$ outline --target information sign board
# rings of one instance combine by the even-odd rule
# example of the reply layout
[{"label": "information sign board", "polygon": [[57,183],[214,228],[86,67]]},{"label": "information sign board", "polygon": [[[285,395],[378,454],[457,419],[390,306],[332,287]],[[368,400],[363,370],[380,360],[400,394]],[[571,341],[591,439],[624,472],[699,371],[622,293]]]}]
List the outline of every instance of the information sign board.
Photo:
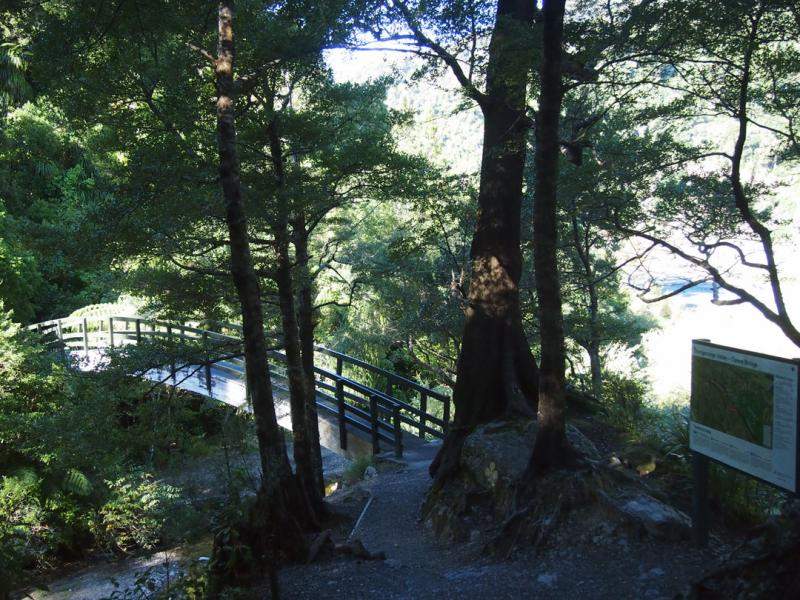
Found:
[{"label": "information sign board", "polygon": [[702,340],[694,340],[692,349],[690,444],[691,450],[789,491],[796,492],[798,481],[798,361],[775,357],[718,345]]}]

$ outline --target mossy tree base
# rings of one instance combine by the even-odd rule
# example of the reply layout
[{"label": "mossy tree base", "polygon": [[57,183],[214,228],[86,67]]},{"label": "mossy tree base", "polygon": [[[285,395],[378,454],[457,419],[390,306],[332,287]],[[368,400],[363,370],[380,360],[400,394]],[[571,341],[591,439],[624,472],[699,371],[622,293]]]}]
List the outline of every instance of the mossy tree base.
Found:
[{"label": "mossy tree base", "polygon": [[439,540],[450,543],[471,542],[483,553],[503,558],[510,556],[518,548],[543,548],[556,541],[558,531],[589,531],[601,526],[609,532],[620,528],[667,539],[687,539],[690,534],[688,517],[653,497],[638,482],[615,469],[603,464],[595,447],[577,428],[568,425],[567,438],[577,457],[570,468],[552,469],[532,479],[527,468],[537,431],[536,421],[516,420],[490,423],[479,428],[465,439],[458,469],[444,485],[432,486],[422,506],[423,523]]}]

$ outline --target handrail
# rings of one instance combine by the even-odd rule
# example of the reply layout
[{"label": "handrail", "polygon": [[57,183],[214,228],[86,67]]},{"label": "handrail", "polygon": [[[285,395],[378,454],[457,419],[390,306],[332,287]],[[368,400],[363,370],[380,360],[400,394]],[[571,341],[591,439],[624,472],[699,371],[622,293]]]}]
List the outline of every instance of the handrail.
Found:
[{"label": "handrail", "polygon": [[394,382],[415,390],[426,393],[430,397],[442,400],[442,401],[449,400],[448,396],[425,386],[417,382],[357,358],[328,348],[324,346],[315,344],[315,350],[321,353],[326,354],[335,358],[341,358],[346,362],[375,373],[389,378]]},{"label": "handrail", "polygon": [[[315,344],[314,351],[336,358],[336,371],[315,365],[315,376],[319,408],[337,416],[339,420],[341,448],[347,449],[347,424],[372,435],[374,452],[379,452],[379,441],[394,441],[396,454],[401,455],[403,425],[410,427],[421,437],[428,435],[443,438],[449,424],[450,397],[417,382],[349,355]],[[62,348],[78,348],[85,351],[140,341],[147,338],[187,339],[196,342],[228,342],[241,343],[241,336],[223,334],[222,330],[241,332],[241,326],[229,323],[214,323],[207,321],[178,323],[128,315],[69,317],[33,324],[27,328],[45,335],[55,334]],[[343,375],[343,364],[350,364],[386,378],[387,389],[382,391]],[[209,357],[203,361],[210,393],[211,364],[239,378],[244,377],[244,363],[240,360],[241,370],[232,359],[214,360]],[[396,397],[392,393],[395,386],[419,392],[419,407]],[[428,411],[428,402],[431,398],[443,403],[443,419]],[[269,354],[278,362],[287,363],[286,354],[272,349]],[[219,331],[201,328],[206,322],[216,327]],[[270,331],[270,338],[278,340],[282,337]],[[115,327],[115,323],[125,323],[124,329]],[[335,394],[324,393],[319,388]],[[175,364],[169,367],[175,371]]]}]

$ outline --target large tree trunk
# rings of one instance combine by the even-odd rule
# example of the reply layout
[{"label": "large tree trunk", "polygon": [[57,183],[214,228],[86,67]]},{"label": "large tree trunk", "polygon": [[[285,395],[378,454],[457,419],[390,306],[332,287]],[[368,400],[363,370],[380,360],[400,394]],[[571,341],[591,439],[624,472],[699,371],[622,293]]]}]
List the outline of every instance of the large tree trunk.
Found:
[{"label": "large tree trunk", "polygon": [[314,305],[315,297],[314,281],[310,270],[308,245],[309,235],[304,214],[299,210],[293,222],[293,242],[295,249],[297,280],[297,300],[299,333],[303,368],[306,380],[306,411],[308,422],[308,433],[311,445],[312,461],[316,483],[320,493],[324,496],[324,483],[319,432],[318,412],[316,402],[316,393],[314,348],[316,317]]},{"label": "large tree trunk", "polygon": [[287,457],[284,439],[275,416],[264,329],[259,284],[253,266],[248,237],[247,223],[241,191],[235,129],[233,63],[234,58],[233,17],[233,2],[224,0],[219,3],[219,39],[215,73],[217,88],[217,130],[220,174],[230,241],[230,258],[231,272],[241,306],[247,382],[253,407],[262,469],[262,479],[255,508],[250,517],[250,534],[246,536],[256,561],[274,553],[300,558],[307,551],[303,530],[312,524],[308,505],[304,502]]},{"label": "large tree trunk", "polygon": [[561,293],[557,262],[558,229],[557,224],[557,186],[560,149],[559,126],[562,97],[561,68],[563,21],[565,0],[543,0],[543,45],[541,69],[541,90],[536,123],[536,183],[534,201],[534,257],[541,345],[539,381],[538,432],[531,460],[531,469],[538,471],[564,464],[571,457],[565,431],[565,352]]},{"label": "large tree trunk", "polygon": [[293,437],[293,452],[296,473],[302,490],[316,513],[320,514],[323,510],[323,491],[320,487],[315,466],[313,444],[318,445],[318,435],[315,441],[310,432],[311,419],[308,414],[309,385],[304,368],[295,302],[291,260],[289,252],[289,209],[284,187],[285,175],[282,145],[274,117],[268,128],[270,151],[278,187],[278,206],[274,232],[276,244],[277,267],[275,272],[287,365]]},{"label": "large tree trunk", "polygon": [[444,444],[431,466],[431,472],[439,485],[456,469],[463,440],[477,425],[505,415],[522,414],[533,416],[536,410],[538,383],[537,367],[523,332],[518,288],[522,267],[520,244],[521,207],[528,121],[526,114],[526,92],[534,57],[532,37],[534,3],[529,0],[499,0],[494,28],[490,42],[485,101],[481,103],[484,119],[484,133],[480,180],[478,220],[471,247],[471,269],[466,316],[454,390],[455,418]]}]

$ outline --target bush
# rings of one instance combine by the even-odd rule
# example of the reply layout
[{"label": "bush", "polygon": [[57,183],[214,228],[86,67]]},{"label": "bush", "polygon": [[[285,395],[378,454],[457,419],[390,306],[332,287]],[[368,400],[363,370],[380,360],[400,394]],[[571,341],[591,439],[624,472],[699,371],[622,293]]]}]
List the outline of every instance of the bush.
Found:
[{"label": "bush", "polygon": [[350,484],[354,483],[362,479],[365,471],[369,466],[373,464],[373,457],[370,455],[364,455],[354,458],[347,467],[343,475],[344,482]]},{"label": "bush", "polygon": [[163,536],[167,520],[176,510],[180,497],[180,489],[155,480],[146,473],[134,473],[108,482],[109,496],[106,502],[100,507],[96,535],[104,546],[117,552],[128,553],[138,549],[151,550],[159,543]]},{"label": "bush", "polygon": [[[677,473],[686,484],[679,488],[688,496],[691,489],[690,473],[691,465],[691,452],[689,446],[689,396],[685,393],[673,394],[658,405],[646,398],[646,384],[616,376],[608,379],[613,395],[606,398],[606,407],[610,422],[624,430],[632,441],[644,444],[658,454],[673,471]],[[718,513],[728,526],[750,526],[762,523],[774,513],[784,498],[783,493],[768,485],[730,468],[712,463],[709,484],[711,499],[719,509]],[[672,492],[679,493],[678,489],[673,487]]]},{"label": "bush", "polygon": [[613,372],[604,373],[603,387],[603,406],[610,422],[615,425],[624,429],[635,429],[637,423],[641,421],[643,408],[645,404],[649,388],[645,381]]}]

